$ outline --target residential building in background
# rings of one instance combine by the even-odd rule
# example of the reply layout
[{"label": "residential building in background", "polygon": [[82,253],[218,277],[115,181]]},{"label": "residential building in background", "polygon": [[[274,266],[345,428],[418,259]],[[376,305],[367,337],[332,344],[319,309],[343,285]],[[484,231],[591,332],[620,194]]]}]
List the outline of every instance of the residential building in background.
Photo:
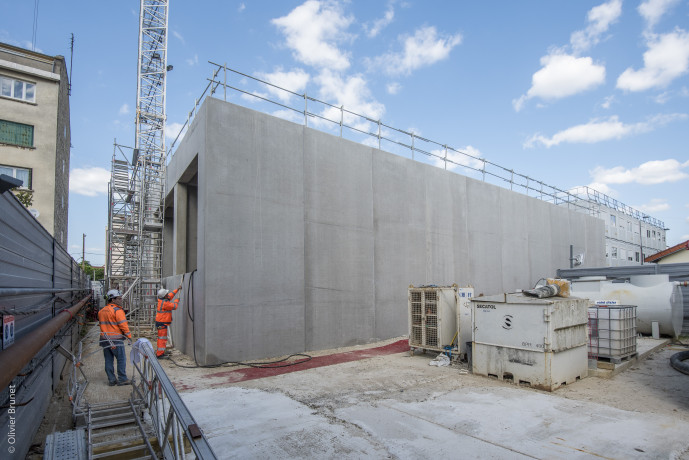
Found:
[{"label": "residential building in background", "polygon": [[663,222],[629,206],[609,196],[588,187],[578,187],[568,192],[573,199],[564,199],[558,204],[562,205],[573,204],[583,211],[602,219],[605,223],[605,260],[608,267],[643,265],[645,257],[667,249],[666,236],[666,229]]},{"label": "residential building in background", "polygon": [[68,235],[68,217],[70,142],[69,80],[64,56],[50,56],[6,44],[0,43],[0,173],[22,180],[22,189],[30,193],[33,201],[29,209],[39,222],[63,247],[67,247]]},{"label": "residential building in background", "polygon": [[687,240],[674,246],[652,255],[648,256],[644,261],[648,263],[666,264],[683,263],[689,263],[689,240]]}]

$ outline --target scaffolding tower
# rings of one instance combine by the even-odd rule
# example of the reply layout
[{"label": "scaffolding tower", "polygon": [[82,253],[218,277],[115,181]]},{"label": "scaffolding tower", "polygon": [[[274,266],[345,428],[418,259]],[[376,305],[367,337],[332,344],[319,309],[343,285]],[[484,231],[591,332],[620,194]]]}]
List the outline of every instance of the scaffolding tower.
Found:
[{"label": "scaffolding tower", "polygon": [[108,246],[108,275],[110,288],[118,288],[123,292],[129,312],[130,324],[135,326],[152,327],[155,316],[156,294],[161,285],[162,271],[164,193],[165,183],[165,108],[166,90],[168,5],[168,0],[141,0],[137,76],[136,135],[130,161],[122,146],[116,143],[112,161],[112,173],[110,187]]}]

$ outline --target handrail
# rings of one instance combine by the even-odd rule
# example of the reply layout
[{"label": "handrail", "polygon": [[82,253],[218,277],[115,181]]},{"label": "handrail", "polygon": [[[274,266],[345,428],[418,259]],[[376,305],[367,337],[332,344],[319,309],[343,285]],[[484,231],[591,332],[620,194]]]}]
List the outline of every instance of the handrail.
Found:
[{"label": "handrail", "polygon": [[190,445],[197,459],[216,459],[217,457],[206,438],[157,359],[151,344],[147,341],[138,341],[134,346],[132,363],[136,372],[133,379],[132,400],[142,400],[146,405],[158,440],[158,444],[166,459],[170,458],[179,459],[184,458],[184,437]]},{"label": "handrail", "polygon": [[[166,161],[183,132],[195,116],[209,89],[211,90],[208,96],[213,96],[219,87],[223,86],[223,98],[227,102],[227,89],[231,89],[243,95],[264,101],[303,116],[303,125],[308,126],[308,119],[312,118],[339,127],[341,138],[343,128],[375,138],[380,150],[382,141],[388,142],[395,147],[400,147],[411,152],[411,159],[417,152],[443,165],[445,169],[457,167],[480,174],[483,181],[487,178],[494,178],[499,184],[508,183],[511,190],[523,191],[528,197],[530,192],[535,194],[541,200],[577,209],[598,217],[600,211],[595,205],[603,205],[640,220],[647,224],[664,229],[664,223],[587,186],[578,187],[571,190],[564,190],[467,152],[395,127],[336,105],[312,97],[305,93],[300,94],[266,81],[227,67],[227,65],[208,61],[213,67],[212,75],[200,97],[195,100],[194,106],[189,113],[186,120],[166,154]],[[303,108],[296,108],[269,98],[264,95],[242,89],[228,84],[228,72],[280,91],[304,101]],[[309,109],[309,101],[340,111],[340,120],[334,120],[327,117],[325,111],[319,114]],[[392,137],[393,133],[411,138],[410,145]],[[416,141],[429,144],[440,149],[425,149],[415,144]],[[372,123],[377,128],[373,133],[369,128]],[[217,79],[223,70],[223,80]],[[448,158],[448,152],[458,158]],[[393,131],[386,133],[383,129]]]}]

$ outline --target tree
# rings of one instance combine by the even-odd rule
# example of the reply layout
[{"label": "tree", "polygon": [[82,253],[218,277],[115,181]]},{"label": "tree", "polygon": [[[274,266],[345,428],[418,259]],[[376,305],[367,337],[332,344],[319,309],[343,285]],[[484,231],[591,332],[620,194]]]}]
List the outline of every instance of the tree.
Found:
[{"label": "tree", "polygon": [[104,279],[104,267],[93,267],[87,259],[84,263],[84,271],[87,275],[91,277],[92,281],[99,281]]}]

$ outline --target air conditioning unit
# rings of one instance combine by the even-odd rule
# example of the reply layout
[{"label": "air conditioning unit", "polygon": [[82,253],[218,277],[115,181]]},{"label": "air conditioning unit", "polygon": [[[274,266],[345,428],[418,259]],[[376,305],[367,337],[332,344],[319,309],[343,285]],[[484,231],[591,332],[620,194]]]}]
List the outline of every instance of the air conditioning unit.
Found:
[{"label": "air conditioning unit", "polygon": [[443,286],[431,285],[427,286],[410,286],[408,292],[409,344],[412,353],[417,349],[445,352],[445,347],[453,346],[458,332],[457,321],[458,290],[457,285]]}]

